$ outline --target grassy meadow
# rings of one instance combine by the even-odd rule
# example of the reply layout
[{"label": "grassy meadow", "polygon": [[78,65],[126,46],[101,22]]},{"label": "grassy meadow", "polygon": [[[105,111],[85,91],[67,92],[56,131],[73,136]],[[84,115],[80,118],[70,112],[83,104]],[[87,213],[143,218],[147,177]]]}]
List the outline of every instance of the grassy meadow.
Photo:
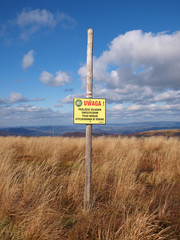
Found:
[{"label": "grassy meadow", "polygon": [[92,174],[92,204],[90,213],[85,213],[83,209],[84,189],[85,147],[85,138],[36,137],[0,137],[0,240],[82,240],[86,239],[95,240],[180,240],[180,139],[176,138],[154,137],[136,139],[123,137],[112,138],[100,137],[93,139]]}]

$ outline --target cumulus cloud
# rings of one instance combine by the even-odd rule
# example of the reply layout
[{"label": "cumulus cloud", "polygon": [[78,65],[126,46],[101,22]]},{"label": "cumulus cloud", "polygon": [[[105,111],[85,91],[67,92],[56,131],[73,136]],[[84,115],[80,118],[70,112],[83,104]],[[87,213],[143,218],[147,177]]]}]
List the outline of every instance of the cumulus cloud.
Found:
[{"label": "cumulus cloud", "polygon": [[64,103],[71,103],[72,105],[73,101],[73,98],[85,98],[86,94],[85,96],[85,93],[74,93],[76,94],[71,94],[66,96],[66,97],[59,101],[59,102]]},{"label": "cumulus cloud", "polygon": [[58,71],[55,73],[55,77],[53,74],[46,71],[43,71],[40,75],[40,76],[39,80],[45,84],[46,85],[51,87],[58,86],[62,86],[66,84],[66,83],[70,83],[71,79],[71,78],[66,72]]},{"label": "cumulus cloud", "polygon": [[149,104],[145,105],[137,104],[132,104],[125,106],[121,104],[118,104],[113,107],[112,110],[109,111],[108,115],[115,119],[121,119],[121,121],[127,120],[128,121],[134,121],[135,119],[139,121],[165,121],[163,120],[170,121],[179,121],[180,108],[180,104],[179,103],[175,104],[165,104],[161,103],[163,104]]},{"label": "cumulus cloud", "polygon": [[176,103],[180,102],[180,91],[172,90],[170,90],[159,94],[155,96],[154,101],[157,102],[172,102]]},{"label": "cumulus cloud", "polygon": [[35,51],[31,50],[26,54],[24,56],[22,62],[22,68],[25,70],[31,66],[32,66],[32,65],[34,62],[34,52]]},{"label": "cumulus cloud", "polygon": [[[148,33],[144,33],[140,30],[134,30],[118,36],[109,44],[109,49],[103,52],[98,58],[94,56],[93,66],[94,88],[94,97],[105,97],[108,103],[117,103],[114,107],[112,116],[120,118],[120,113],[127,118],[139,118],[145,116],[154,119],[158,119],[155,116],[163,117],[163,119],[167,119],[167,114],[177,120],[179,116],[180,84],[180,30],[171,34],[166,32],[159,33],[155,34],[150,32]],[[83,87],[86,85],[86,64],[80,68],[78,72],[81,78]]]},{"label": "cumulus cloud", "polygon": [[21,13],[17,15],[16,22],[17,25],[21,27],[29,26],[33,26],[37,28],[37,27],[44,26],[55,27],[55,26],[57,23],[55,19],[53,14],[45,9],[39,10],[41,9],[33,9],[35,10],[29,9],[23,9]]},{"label": "cumulus cloud", "polygon": [[43,107],[38,107],[33,105],[25,104],[26,105],[15,106],[1,107],[0,110],[0,122],[1,126],[9,126],[36,125],[48,125],[51,121],[51,124],[64,124],[64,122],[68,123],[72,123],[72,113],[68,112],[69,113],[62,113],[58,111],[53,111],[52,109]]},{"label": "cumulus cloud", "polygon": [[73,29],[77,24],[76,20],[72,17],[70,16],[66,13],[60,12],[58,9],[56,12],[52,12],[46,9],[41,9],[25,8],[20,12],[12,19],[0,24],[0,38],[2,38],[7,44],[11,44],[12,40],[13,38],[14,40],[15,35],[11,33],[14,33],[14,29],[17,33],[17,36],[21,39],[26,41],[30,39],[35,36],[39,36],[41,33],[46,34],[53,30],[54,29],[59,26],[62,28],[67,29]]},{"label": "cumulus cloud", "polygon": [[12,92],[9,97],[8,100],[8,101],[10,104],[23,102],[27,102],[29,100],[25,97],[21,95],[23,94],[15,92],[14,92]]},{"label": "cumulus cloud", "polygon": [[[172,34],[164,33],[155,34],[151,33],[144,33],[140,30],[135,30],[125,33],[124,35],[120,35],[111,42],[109,46],[109,50],[104,51],[100,57],[94,59],[94,79],[98,82],[105,84],[110,88],[114,89],[119,87],[122,88],[127,84],[131,84],[141,86],[147,86],[159,91],[170,88],[176,90],[180,88],[179,74],[180,64],[180,31]],[[86,66],[84,66],[79,69],[79,73],[83,82],[86,78]]]},{"label": "cumulus cloud", "polygon": [[17,92],[11,92],[8,98],[6,99],[0,99],[0,104],[6,105],[10,105],[19,103],[30,102],[38,101],[42,101],[45,99],[41,98],[34,98],[30,99],[22,95],[21,93]]},{"label": "cumulus cloud", "polygon": [[[115,101],[114,97],[114,93],[120,97],[116,101],[127,100],[123,98],[125,94],[129,101],[146,100],[146,96],[152,100],[158,100],[158,95],[161,95],[161,99],[168,99],[172,98],[174,93],[179,94],[180,86],[179,76],[180,74],[180,31],[170,34],[165,32],[156,34],[150,33],[144,33],[140,30],[134,30],[118,36],[110,44],[108,50],[103,52],[99,58],[94,57],[94,74],[93,74],[95,82],[99,84],[99,89],[101,88],[100,92],[104,89],[111,90],[112,94],[112,101]],[[86,83],[86,67],[85,65],[78,70],[81,77],[82,82]],[[138,96],[136,98],[136,92]]]},{"label": "cumulus cloud", "polygon": [[48,30],[53,29],[59,24],[64,28],[71,28],[75,27],[76,23],[76,22],[72,17],[67,14],[58,11],[55,13],[53,13],[45,9],[40,9],[24,8],[21,13],[18,14],[16,18],[6,24],[6,26],[10,25],[14,25],[18,27],[20,31],[20,37],[25,40],[29,39],[30,37],[40,31],[50,29]]}]

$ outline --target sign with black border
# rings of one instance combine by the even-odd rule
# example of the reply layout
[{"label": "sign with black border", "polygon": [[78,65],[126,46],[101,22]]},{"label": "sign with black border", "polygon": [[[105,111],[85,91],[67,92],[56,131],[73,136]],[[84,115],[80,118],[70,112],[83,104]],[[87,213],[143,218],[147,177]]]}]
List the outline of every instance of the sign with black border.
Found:
[{"label": "sign with black border", "polygon": [[73,107],[73,123],[76,124],[104,124],[102,125],[106,124],[106,99],[88,98],[74,98]]}]

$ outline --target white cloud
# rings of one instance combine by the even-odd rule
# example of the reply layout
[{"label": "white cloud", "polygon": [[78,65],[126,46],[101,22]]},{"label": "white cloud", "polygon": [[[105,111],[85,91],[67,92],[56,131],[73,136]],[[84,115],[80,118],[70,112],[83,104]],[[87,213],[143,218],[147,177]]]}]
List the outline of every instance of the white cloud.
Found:
[{"label": "white cloud", "polygon": [[59,103],[55,104],[56,105],[54,106],[58,108],[63,107],[63,105]]},{"label": "white cloud", "polygon": [[75,98],[75,95],[67,95],[66,97],[61,100],[60,101],[60,102],[65,103],[71,103],[72,105],[73,101],[73,98]]},{"label": "white cloud", "polygon": [[146,106],[138,105],[132,105],[127,108],[127,109],[131,111],[135,111],[144,109],[145,107]]},{"label": "white cloud", "polygon": [[124,105],[123,104],[119,104],[115,106],[111,109],[116,110],[123,110],[124,109]]},{"label": "white cloud", "polygon": [[12,107],[13,106],[5,107],[1,107],[0,110],[0,122],[1,126],[19,126],[32,125],[30,126],[37,125],[49,125],[49,123],[57,125],[58,124],[64,124],[65,122],[68,124],[72,123],[72,113],[62,113],[59,111],[53,111],[52,109],[48,108],[39,107],[27,104],[25,105],[18,106]]},{"label": "white cloud", "polygon": [[[105,84],[109,88],[115,89],[116,88],[123,88],[126,84],[151,87],[157,91],[161,91],[170,88],[176,90],[180,88],[179,74],[180,64],[180,31],[172,34],[164,33],[155,34],[151,33],[144,33],[139,30],[134,30],[119,36],[113,40],[109,46],[109,50],[103,52],[99,58],[94,58],[94,77],[95,81]],[[86,66],[79,69],[79,73],[81,76],[82,81],[86,81]]]},{"label": "white cloud", "polygon": [[55,19],[53,14],[45,9],[39,10],[41,9],[33,9],[35,10],[27,9],[23,9],[23,11],[19,14],[18,15],[16,21],[17,25],[21,27],[29,26],[31,26],[29,25],[38,27],[43,26],[56,27],[54,26],[58,23],[57,22]]},{"label": "white cloud", "polygon": [[9,24],[16,26],[17,26],[20,31],[20,38],[24,40],[27,40],[35,34],[39,32],[40,31],[48,29],[52,29],[57,25],[57,21],[55,18],[54,14],[53,14],[49,11],[45,9],[38,9],[24,8],[21,13],[18,14],[16,18],[12,21],[9,21]]},{"label": "white cloud", "polygon": [[[123,118],[124,120],[133,121],[136,119],[146,120],[146,118],[152,120],[179,120],[180,114],[179,108],[180,94],[180,31],[170,34],[166,32],[155,34],[151,33],[144,33],[140,30],[134,30],[120,35],[111,41],[108,50],[103,52],[100,57],[94,57],[93,64],[94,92],[92,96],[106,98],[108,103],[116,103],[110,112],[112,117],[113,118],[118,120]],[[86,64],[77,71],[81,77],[83,88],[86,84]]]},{"label": "white cloud", "polygon": [[15,24],[19,27],[21,32],[20,37],[25,40],[29,39],[31,36],[43,29],[52,29],[57,25],[57,21],[52,13],[45,9],[39,10],[41,9],[33,9],[35,10],[29,9],[23,9],[23,10],[17,17],[14,21]]},{"label": "white cloud", "polygon": [[58,11],[56,15],[56,18],[59,23],[60,21],[61,26],[66,29],[70,29],[75,27],[77,24],[77,23],[74,18],[73,18],[67,14],[63,13]]},{"label": "white cloud", "polygon": [[132,104],[125,106],[121,104],[116,105],[112,108],[113,109],[108,111],[108,118],[116,122],[123,121],[121,122],[142,121],[173,121],[179,121],[180,108],[180,104],[163,104],[163,103],[158,105],[156,104],[150,104],[144,105],[136,104]]},{"label": "white cloud", "polygon": [[[17,17],[12,20],[9,21],[5,24],[4,25],[6,28],[13,25],[13,26],[17,26],[20,31],[20,38],[26,40],[27,40],[32,36],[37,33],[41,31],[54,29],[57,25],[59,25],[63,28],[73,28],[75,27],[77,23],[76,22],[72,17],[67,14],[58,11],[55,13],[53,13],[48,10],[44,9],[40,9],[24,8],[17,16]],[[1,31],[4,35],[4,28],[5,30],[6,31],[8,30],[3,27]]]},{"label": "white cloud", "polygon": [[[42,101],[45,99],[41,98],[35,98],[29,99],[21,94],[22,93],[16,92],[11,92],[8,98],[6,99],[2,99],[2,104],[6,104],[10,105],[18,103],[29,102],[33,102]],[[0,100],[0,105],[1,103],[1,98]]]},{"label": "white cloud", "polygon": [[64,103],[71,103],[72,105],[73,101],[73,98],[84,98],[85,97],[85,93],[74,93],[76,94],[71,94],[66,96],[66,97],[59,101],[59,102]]},{"label": "white cloud", "polygon": [[34,64],[34,52],[35,51],[31,50],[26,54],[24,56],[22,62],[22,67],[25,71],[28,67],[32,66],[33,62]]},{"label": "white cloud", "polygon": [[29,100],[25,97],[21,95],[23,94],[15,92],[14,92],[12,92],[9,97],[8,100],[8,101],[10,104],[22,102],[26,102]]},{"label": "white cloud", "polygon": [[164,101],[165,102],[180,102],[180,89],[179,91],[173,90],[168,90],[168,91],[161,93],[156,96],[155,95],[154,101],[160,102]]},{"label": "white cloud", "polygon": [[58,71],[55,73],[55,77],[53,74],[46,71],[43,71],[40,76],[39,80],[43,82],[46,85],[52,87],[57,86],[61,86],[67,84],[65,83],[70,83],[71,79],[71,78],[66,72]]},{"label": "white cloud", "polygon": [[[134,30],[121,35],[112,40],[107,51],[104,51],[99,58],[94,57],[93,67],[94,69],[94,97],[105,97],[108,103],[116,103],[130,105],[128,110],[135,113],[135,110],[142,111],[145,108],[140,106],[150,106],[150,104],[158,105],[160,102],[169,106],[173,109],[180,99],[180,43],[180,31],[170,34],[165,32],[157,34],[149,33],[144,33],[140,30]],[[86,67],[85,65],[78,70],[84,87],[86,83]],[[122,108],[122,105],[117,105],[117,108]]]},{"label": "white cloud", "polygon": [[[47,34],[51,31],[59,26],[62,28],[67,29],[73,29],[77,24],[76,20],[72,17],[70,16],[66,13],[60,12],[58,9],[56,12],[52,12],[46,9],[41,9],[25,8],[15,16],[5,22],[0,24],[0,38],[2,38],[6,43],[6,44],[10,45],[15,37],[17,37],[21,39],[26,41],[34,37],[38,37],[42,34]],[[14,34],[14,33],[14,32],[18,34]]]}]

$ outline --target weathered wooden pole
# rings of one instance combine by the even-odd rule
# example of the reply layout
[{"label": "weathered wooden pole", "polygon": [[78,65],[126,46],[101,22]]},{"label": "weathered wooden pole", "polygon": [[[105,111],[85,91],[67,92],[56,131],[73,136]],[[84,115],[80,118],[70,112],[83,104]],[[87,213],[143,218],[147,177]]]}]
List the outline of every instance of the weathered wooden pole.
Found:
[{"label": "weathered wooden pole", "polygon": [[[87,124],[86,127],[86,146],[85,165],[85,184],[84,203],[84,207],[85,211],[88,211],[90,209],[90,205],[91,195],[90,197],[91,191],[91,185],[92,165],[92,126],[91,124]],[[88,33],[87,50],[87,81],[86,94],[86,98],[92,98],[93,75],[93,29],[88,29]]]}]

